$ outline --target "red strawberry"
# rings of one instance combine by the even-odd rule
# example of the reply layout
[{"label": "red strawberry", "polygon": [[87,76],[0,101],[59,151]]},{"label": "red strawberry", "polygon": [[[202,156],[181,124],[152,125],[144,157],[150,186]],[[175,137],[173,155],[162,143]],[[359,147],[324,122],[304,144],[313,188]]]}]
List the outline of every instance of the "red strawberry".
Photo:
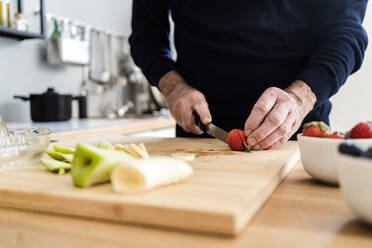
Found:
[{"label": "red strawberry", "polygon": [[330,133],[330,129],[324,122],[320,122],[314,121],[315,122],[306,123],[303,128],[303,136],[316,137],[323,137],[326,135]]},{"label": "red strawberry", "polygon": [[370,123],[362,122],[358,124],[351,129],[349,136],[351,139],[362,138],[372,138],[372,126]]},{"label": "red strawberry", "polygon": [[334,132],[333,134],[327,134],[323,137],[325,138],[338,139],[345,139],[345,136],[341,133]]},{"label": "red strawberry", "polygon": [[247,139],[245,136],[243,131],[238,129],[234,129],[229,132],[227,139],[228,144],[231,149],[231,150],[238,151],[242,151],[244,150],[243,143],[242,145],[243,141],[247,146]]}]

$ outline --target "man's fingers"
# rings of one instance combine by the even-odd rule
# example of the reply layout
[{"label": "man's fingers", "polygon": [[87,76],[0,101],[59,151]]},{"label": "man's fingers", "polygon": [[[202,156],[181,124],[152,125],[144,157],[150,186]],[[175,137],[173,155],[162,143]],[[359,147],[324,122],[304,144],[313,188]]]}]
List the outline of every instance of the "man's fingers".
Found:
[{"label": "man's fingers", "polygon": [[261,125],[267,115],[272,109],[277,99],[276,95],[274,95],[271,88],[269,88],[261,95],[257,102],[254,106],[245,124],[245,135],[248,136]]},{"label": "man's fingers", "polygon": [[[287,117],[289,112],[289,109],[287,105],[283,103],[279,103],[274,106],[274,107],[271,112],[267,115],[263,123],[250,135],[249,135],[247,140],[248,144],[248,145],[253,146],[259,143],[268,136],[272,133],[279,127],[283,124]],[[261,148],[257,147],[256,147],[258,151]]]},{"label": "man's fingers", "polygon": [[290,138],[292,129],[295,122],[295,117],[293,114],[289,114],[281,126],[280,126],[272,133],[259,143],[258,143],[256,148],[262,149],[262,150],[271,148],[274,144],[278,145],[283,143],[287,141]]},{"label": "man's fingers", "polygon": [[180,94],[172,95],[168,95],[167,101],[173,117],[174,117],[179,125],[187,132],[191,132],[195,134],[200,135],[204,132],[196,125],[194,116],[193,111],[197,112],[203,124],[209,124],[212,120],[208,105],[206,101],[205,96],[200,92],[190,87],[184,87]]},{"label": "man's fingers", "polygon": [[195,134],[199,135],[203,134],[203,132],[195,123],[195,119],[192,112],[193,112],[192,106],[187,107],[189,108],[183,110],[182,113],[181,120],[182,118],[182,126],[186,132],[191,132]]},{"label": "man's fingers", "polygon": [[196,111],[200,118],[201,122],[205,125],[206,125],[212,122],[212,117],[209,110],[208,104],[205,102],[201,102],[203,103],[195,104],[194,109]]},{"label": "man's fingers", "polygon": [[[296,121],[292,124],[292,128],[288,136],[288,139],[297,131],[299,127],[296,123]],[[271,149],[276,147],[282,144],[283,142],[280,141],[282,140],[279,140],[277,141],[269,147],[266,149]]]}]

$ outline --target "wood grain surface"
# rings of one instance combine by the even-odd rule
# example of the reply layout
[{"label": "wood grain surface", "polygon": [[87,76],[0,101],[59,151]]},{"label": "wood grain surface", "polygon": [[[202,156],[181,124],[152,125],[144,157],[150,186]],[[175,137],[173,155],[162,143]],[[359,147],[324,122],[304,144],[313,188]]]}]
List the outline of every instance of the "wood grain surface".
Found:
[{"label": "wood grain surface", "polygon": [[175,127],[175,122],[172,117],[152,118],[128,118],[132,121],[130,123],[126,123],[122,125],[92,128],[74,130],[59,132],[55,132],[50,135],[52,140],[61,142],[73,140],[88,139],[94,137],[100,137],[108,135],[125,135],[142,132],[161,129],[166,128],[170,128]]},{"label": "wood grain surface", "polygon": [[174,186],[157,189],[143,194],[129,195],[122,195],[114,192],[110,184],[101,185],[86,189],[80,189],[73,187],[70,175],[60,176],[49,173],[41,165],[37,165],[6,171],[0,172],[0,206],[32,210],[45,212],[144,225],[156,226],[173,229],[217,233],[228,235],[234,235],[242,230],[284,178],[298,159],[297,144],[291,142],[274,150],[248,153],[230,151],[225,144],[214,139],[176,139],[145,138],[106,137],[98,139],[89,140],[90,143],[97,143],[102,140],[106,140],[116,143],[123,143],[144,141],[151,155],[168,155],[173,152],[188,152],[197,154],[196,160],[190,163],[196,173],[185,182]]},{"label": "wood grain surface", "polygon": [[366,225],[350,212],[342,198],[339,188],[321,184],[311,180],[299,162],[290,173],[285,181],[280,185],[267,202],[238,237],[232,238],[183,232],[104,221],[61,215],[50,214],[24,210],[0,207],[0,247],[9,248],[67,248],[90,248],[94,247],[113,248],[131,247],[140,248],[204,248],[208,247],[219,248],[271,248],[275,247],[298,248],[372,248],[372,227]]}]

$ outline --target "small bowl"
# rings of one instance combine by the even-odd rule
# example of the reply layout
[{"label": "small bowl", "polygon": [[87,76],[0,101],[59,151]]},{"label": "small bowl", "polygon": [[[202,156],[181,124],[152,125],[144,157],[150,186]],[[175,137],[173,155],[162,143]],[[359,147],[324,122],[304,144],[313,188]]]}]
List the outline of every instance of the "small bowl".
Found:
[{"label": "small bowl", "polygon": [[[306,172],[313,178],[322,182],[333,185],[338,185],[337,159],[338,155],[338,147],[340,143],[345,142],[345,140],[337,139],[323,138],[309,137],[299,134],[297,137],[300,150],[301,161]],[[372,139],[350,139],[350,141],[360,145],[365,148],[372,146]]]},{"label": "small bowl", "polygon": [[366,222],[372,224],[372,180],[372,160],[364,158],[359,158],[341,154],[338,154],[338,173],[341,190],[343,196],[345,200],[353,212]]},{"label": "small bowl", "polygon": [[14,137],[20,137],[16,139],[18,142],[11,145],[8,153],[4,153],[0,154],[0,169],[19,167],[39,162],[44,152],[48,148],[50,139],[48,135],[52,132],[47,128],[31,127],[27,127],[25,128],[10,128],[8,133]]}]

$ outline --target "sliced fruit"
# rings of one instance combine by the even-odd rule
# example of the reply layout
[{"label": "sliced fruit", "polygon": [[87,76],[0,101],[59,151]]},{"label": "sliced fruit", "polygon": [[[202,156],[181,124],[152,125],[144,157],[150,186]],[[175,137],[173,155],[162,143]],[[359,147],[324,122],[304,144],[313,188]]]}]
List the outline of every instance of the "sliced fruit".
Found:
[{"label": "sliced fruit", "polygon": [[195,154],[180,152],[178,153],[172,153],[171,156],[177,159],[180,159],[184,161],[193,161],[195,158]]},{"label": "sliced fruit", "polygon": [[138,145],[131,143],[132,144],[127,144],[121,145],[123,144],[118,144],[114,145],[115,150],[122,151],[123,151],[131,155],[136,158],[147,158],[149,157],[148,153],[144,144],[142,143],[139,145]]},{"label": "sliced fruit", "polygon": [[71,164],[64,162],[59,161],[52,159],[44,158],[40,160],[43,165],[49,170],[47,171],[56,172],[54,173],[58,172],[60,174],[64,174],[66,170],[67,171],[71,169]]},{"label": "sliced fruit", "polygon": [[133,152],[131,153],[134,153],[141,158],[149,158],[149,156],[145,147],[143,143],[142,143],[139,145],[137,145],[132,143],[130,144],[129,145],[129,150]]},{"label": "sliced fruit", "polygon": [[59,168],[58,174],[60,175],[64,175],[66,173],[65,169],[61,168],[60,170]]},{"label": "sliced fruit", "polygon": [[72,163],[74,156],[73,154],[63,154],[64,157],[67,162]]},{"label": "sliced fruit", "polygon": [[84,143],[79,143],[76,148],[74,159],[72,163],[72,167],[71,171],[72,175],[72,179],[75,186],[80,187],[87,187],[97,183],[100,183],[109,181],[111,172],[117,165],[131,163],[134,159],[133,157],[125,153],[113,150],[109,150],[100,148]]},{"label": "sliced fruit", "polygon": [[64,154],[74,154],[75,152],[75,150],[69,147],[58,145],[54,145],[54,150],[57,152]]},{"label": "sliced fruit", "polygon": [[101,142],[98,146],[98,147],[103,149],[114,150],[114,148],[111,143],[107,142],[108,141],[105,141]]},{"label": "sliced fruit", "polygon": [[71,163],[73,159],[74,155],[72,154],[65,154],[58,152],[50,151],[46,151],[47,154],[54,159],[60,161],[68,162]]},{"label": "sliced fruit", "polygon": [[145,143],[141,143],[138,145],[137,146],[142,152],[142,157],[144,158],[148,158],[150,157],[148,152],[144,144]]},{"label": "sliced fruit", "polygon": [[127,145],[129,144],[125,144],[124,147],[125,150],[133,156],[137,158],[142,158],[140,154],[131,146],[133,144]]},{"label": "sliced fruit", "polygon": [[128,193],[133,192],[146,190],[161,186],[167,185],[179,182],[185,179],[193,173],[192,167],[183,161],[174,158],[166,157],[152,157],[154,158],[143,159],[132,161],[129,163],[125,163],[118,166],[114,169],[111,175],[111,180],[114,190],[118,192],[124,192]]},{"label": "sliced fruit", "polygon": [[133,157],[134,158],[139,158],[135,156],[128,152],[124,147],[124,145],[120,144],[116,144],[115,143],[114,148],[116,151],[124,152],[129,155]]},{"label": "sliced fruit", "polygon": [[238,129],[234,129],[230,131],[227,138],[227,142],[231,150],[236,151],[243,151],[244,149],[243,143],[247,145],[247,139],[245,136],[243,131]]}]

